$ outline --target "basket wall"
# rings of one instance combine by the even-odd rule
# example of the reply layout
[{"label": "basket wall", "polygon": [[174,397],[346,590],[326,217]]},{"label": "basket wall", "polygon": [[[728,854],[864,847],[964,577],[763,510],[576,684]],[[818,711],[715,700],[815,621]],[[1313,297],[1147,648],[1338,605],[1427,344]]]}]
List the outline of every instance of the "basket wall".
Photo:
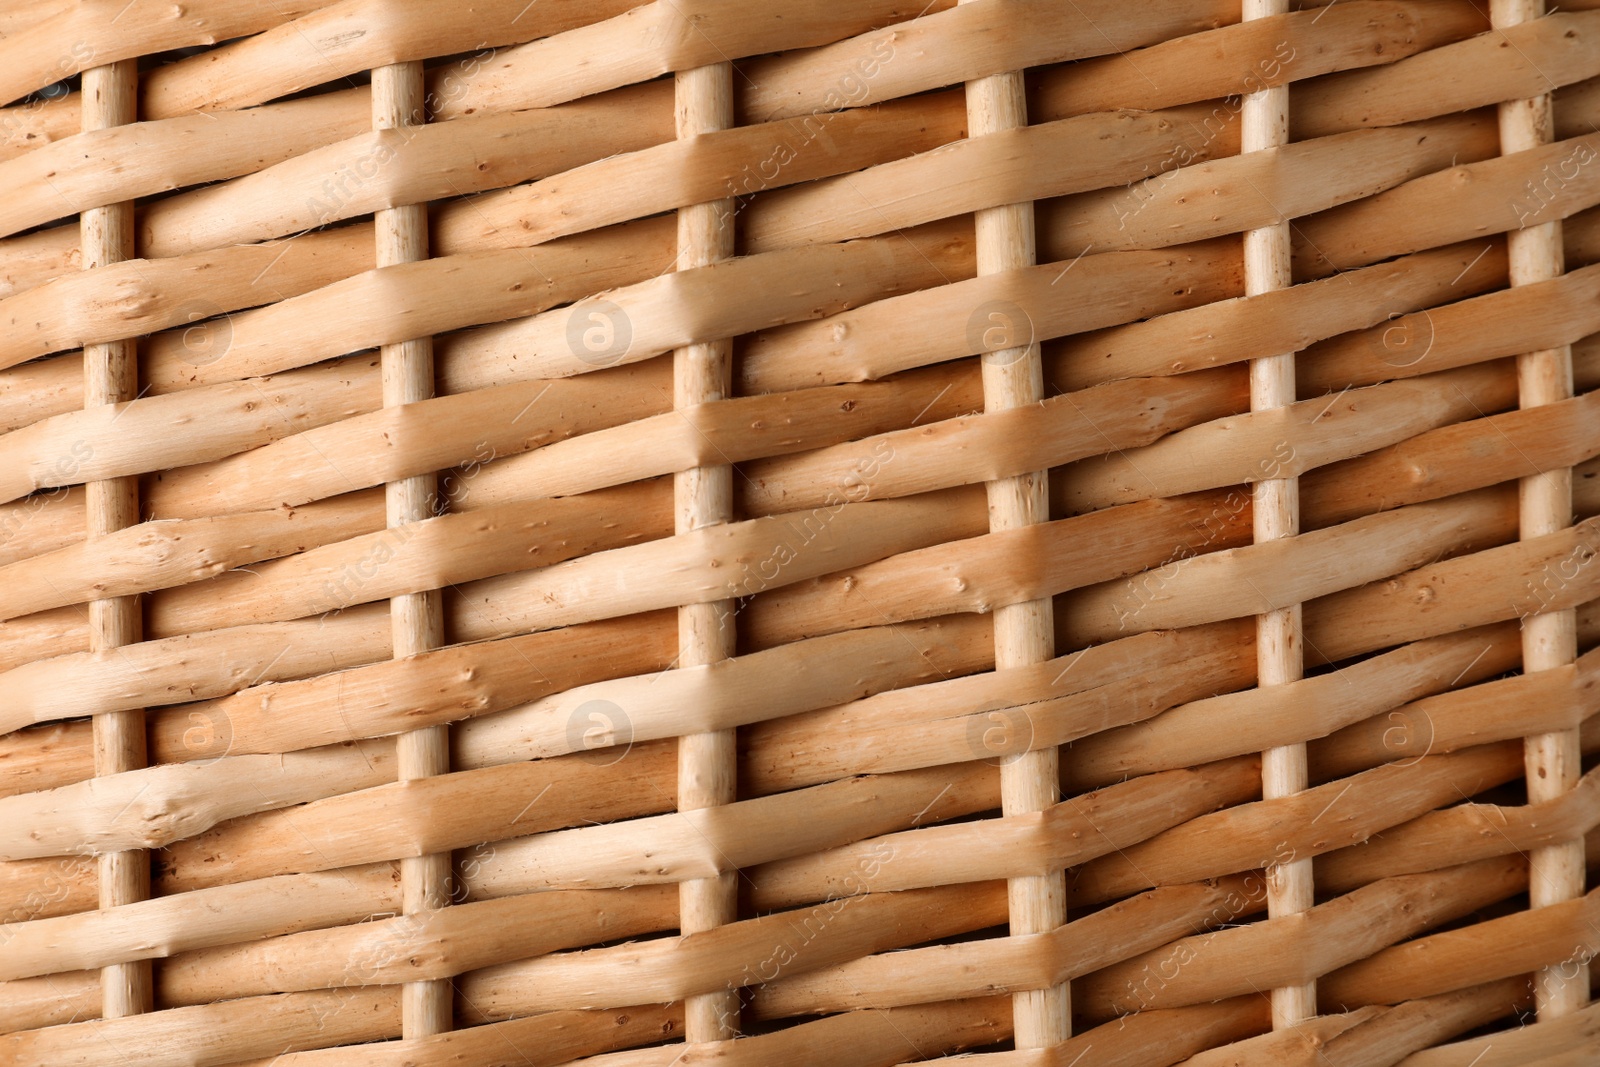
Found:
[{"label": "basket wall", "polygon": [[1106,0],[473,0],[0,0],[0,313],[0,1065],[691,1065],[887,1067],[959,1054],[978,1067],[1300,1064],[1429,1067],[1600,1063],[1600,1009],[1588,1003],[1600,940],[1600,768],[1600,2],[1408,0],[1118,2]]}]

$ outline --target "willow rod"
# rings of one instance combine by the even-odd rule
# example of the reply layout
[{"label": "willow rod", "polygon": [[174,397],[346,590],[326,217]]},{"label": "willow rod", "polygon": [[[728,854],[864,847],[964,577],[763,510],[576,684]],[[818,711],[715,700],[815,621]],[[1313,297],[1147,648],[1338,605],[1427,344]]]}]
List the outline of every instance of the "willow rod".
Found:
[{"label": "willow rod", "polygon": [[[137,61],[125,60],[84,71],[82,125],[85,132],[133,123],[137,112]],[[138,394],[137,343],[129,338],[84,346],[84,407],[89,408],[132,401]],[[94,764],[97,777],[142,768],[147,764],[144,710],[136,709],[96,715],[93,721]],[[83,266],[87,271],[134,258],[134,204],[126,202],[86,210],[80,217]],[[86,483],[87,532],[91,539],[139,524],[138,477],[126,476]],[[100,854],[98,860],[99,908],[111,908],[148,899],[150,886],[149,856],[143,849]],[[89,603],[89,649],[98,652],[142,641],[141,611],[138,596],[123,596]],[[147,961],[108,965],[101,972],[103,1017],[120,1018],[152,1010],[151,972]]]},{"label": "willow rod", "polygon": [[[1023,342],[983,356],[982,377],[985,412],[997,412],[1039,404],[1044,398],[1041,352],[1026,316],[1019,308],[984,304],[974,311],[979,331],[1001,330],[1005,340]],[[981,276],[1030,267],[1037,263],[1034,205],[1031,200],[975,211],[977,275]],[[1001,670],[1048,661],[1056,655],[1052,600],[1048,597],[1001,606],[994,611],[995,668]],[[1060,801],[1059,749],[1051,746],[1009,756],[1001,765],[1002,810],[1007,816],[1048,810]],[[1028,126],[1023,72],[1011,71],[966,82],[968,137],[998,136]],[[1065,872],[1054,870],[1010,879],[1008,885],[1011,934],[1047,934],[1066,923]],[[1065,1040],[1071,1033],[1069,984],[1013,994],[1015,1042],[1018,1049],[1048,1048]],[[1049,522],[1048,471],[1035,471],[986,483],[991,533]]]},{"label": "willow rod", "polygon": [[[1263,687],[1292,684],[1304,676],[1300,603],[1293,603],[1257,616],[1258,684]],[[1265,461],[1253,488],[1253,533],[1257,544],[1297,536],[1300,524],[1299,477],[1282,477],[1276,449],[1271,460]],[[1289,222],[1282,221],[1244,232],[1245,287],[1248,297],[1292,287]],[[1245,95],[1241,115],[1241,152],[1269,152],[1288,144],[1288,87],[1279,85]],[[1285,855],[1285,860],[1267,870],[1268,915],[1275,918],[1307,911],[1314,906],[1312,859]],[[1286,408],[1296,403],[1295,355],[1291,352],[1254,359],[1249,363],[1251,411]],[[1306,745],[1299,743],[1269,748],[1263,752],[1262,773],[1263,797],[1267,800],[1290,796],[1308,788]],[[1274,1029],[1289,1028],[1316,1015],[1315,982],[1272,990],[1272,1014]],[[1288,0],[1244,0],[1243,17],[1247,21],[1285,15]]]},{"label": "willow rod", "polygon": [[[678,743],[678,809],[685,812],[728,804],[736,800],[736,732],[735,728],[684,735]],[[734,126],[732,64],[723,62],[676,72],[676,136],[683,141]],[[674,530],[680,535],[733,520],[732,466],[724,464],[691,468],[674,474]],[[683,409],[727,398],[732,388],[732,347],[730,338],[694,342],[674,350],[674,407]],[[734,205],[731,198],[684,206],[678,212],[678,270],[693,269],[734,256]],[[735,655],[734,600],[719,600],[678,607],[679,668],[689,668],[720,662]],[[737,872],[725,871],[715,876],[686,880],[680,884],[680,929],[687,936],[737,921]],[[738,1030],[738,995],[731,988],[690,996],[685,1001],[685,1039],[692,1043],[730,1039]]]},{"label": "willow rod", "polygon": [[[423,69],[420,60],[372,69],[372,119],[375,130],[401,130],[425,122]],[[424,337],[381,346],[382,395],[385,408],[416,403],[434,396],[432,339]],[[442,601],[438,589],[400,594],[390,599],[390,621],[394,658],[404,658],[444,644]],[[427,208],[421,204],[384,209],[375,213],[376,263],[379,268],[428,259]],[[452,867],[449,851],[401,858],[403,912],[410,914],[441,908],[449,903]],[[448,980],[436,979],[404,984],[401,999],[403,1036],[409,1040],[452,1030],[452,995]],[[396,742],[400,781],[405,782],[450,772],[448,726],[435,725],[401,734]],[[437,477],[432,472],[385,483],[387,527],[400,527],[432,517],[437,497]],[[359,983],[362,976],[353,973],[351,981]]]},{"label": "willow rod", "polygon": [[[1564,274],[1563,223],[1556,212],[1541,220],[1545,205],[1532,212],[1519,211],[1519,228],[1508,233],[1509,282],[1514,287],[1550,280]],[[1578,729],[1568,729],[1527,736],[1524,755],[1529,803],[1538,804],[1555,800],[1575,787],[1583,770]],[[1572,525],[1572,468],[1553,467],[1522,478],[1519,483],[1519,536],[1525,540],[1560,531]],[[1581,897],[1585,890],[1585,845],[1581,837],[1535,849],[1530,854],[1530,906],[1536,909]],[[1522,667],[1527,673],[1564,668],[1578,658],[1575,609],[1531,613],[1522,619]],[[1570,344],[1518,355],[1516,366],[1520,407],[1524,409],[1556,404],[1573,397],[1573,371]],[[1538,149],[1554,141],[1552,95],[1504,101],[1497,110],[1503,155]],[[1555,966],[1536,972],[1535,999],[1540,1018],[1548,1019],[1573,1013],[1589,1002],[1587,967]],[[1491,22],[1499,31],[1544,17],[1544,0],[1490,0]]]}]

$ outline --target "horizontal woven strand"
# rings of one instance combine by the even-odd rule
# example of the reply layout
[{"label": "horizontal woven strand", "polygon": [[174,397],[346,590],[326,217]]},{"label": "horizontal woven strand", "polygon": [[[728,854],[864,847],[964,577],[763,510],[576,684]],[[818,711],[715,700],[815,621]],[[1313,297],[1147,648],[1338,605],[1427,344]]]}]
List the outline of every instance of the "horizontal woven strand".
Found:
[{"label": "horizontal woven strand", "polygon": [[[839,603],[859,588],[875,598],[879,621],[903,621],[1031,598],[1029,594],[1089,588],[1075,597],[1071,632],[1087,641],[1176,626],[1191,626],[1258,613],[1263,604],[1311,599],[1390,577],[1473,542],[1471,531],[1484,524],[1506,541],[1512,535],[1502,495],[1483,490],[1460,498],[1410,506],[1290,538],[1273,547],[1239,545],[1217,533],[1235,530],[1239,508],[1211,506],[1176,512],[1174,526],[1210,552],[1171,551],[1171,529],[1148,530],[1149,513],[1176,510],[1168,501],[1151,508],[1136,504],[1049,523],[1036,534],[982,535],[964,544],[943,543],[786,594],[775,594],[751,604],[751,633],[762,644],[849,628]],[[1145,527],[1149,542],[1122,545],[1123,558],[1080,543],[1078,535],[1129,527]],[[1030,581],[994,570],[995,557],[1026,544],[1036,546],[1026,557],[1039,561]],[[1160,598],[1147,595],[1138,576],[1121,582],[1107,580],[1160,567],[1176,572],[1155,582]],[[1219,601],[1215,590],[1242,574],[1248,576],[1256,588]],[[874,580],[881,574],[895,588],[892,604],[877,598]],[[1078,547],[1072,556],[1046,550],[1046,545],[1069,536]],[[1308,567],[1298,572],[1279,565],[1281,560]]]},{"label": "horizontal woven strand", "polygon": [[[326,6],[329,0],[295,0],[266,9],[248,0],[197,0],[185,6],[140,0],[88,0],[62,6],[44,19],[0,39],[0,66],[6,73],[0,80],[0,100],[10,101],[47,86],[68,75],[129,58],[190,45],[211,44],[237,36],[256,33]],[[63,50],[63,41],[73,43]]]},{"label": "horizontal woven strand", "polygon": [[928,0],[872,0],[841,9],[822,0],[787,0],[757,8],[732,0],[654,0],[610,19],[501,52],[481,75],[463,84],[440,108],[446,116],[477,110],[514,110],[551,105],[673,72],[770,52],[826,44],[884,23],[896,22],[928,10]]},{"label": "horizontal woven strand", "polygon": [[1332,595],[1318,605],[1315,627],[1308,611],[1308,646],[1318,658],[1336,659],[1460,629],[1588,603],[1599,593],[1586,573],[1551,590],[1544,583],[1547,575],[1560,574],[1567,561],[1591,555],[1600,526],[1592,519],[1558,533],[1482,550],[1472,555],[1420,567],[1384,584]]},{"label": "horizontal woven strand", "polygon": [[[1238,647],[1238,627],[1227,624],[1183,632],[1154,633],[1108,643],[1019,676],[1009,671],[988,682],[981,676],[954,679],[885,693],[815,714],[781,721],[750,732],[754,747],[794,753],[793,765],[760,772],[755,788],[825,780],[848,774],[936,766],[976,755],[999,759],[1031,747],[1066,743],[1116,725],[1142,721],[1220,688],[1234,688],[1247,683],[1240,661],[1251,649]],[[1182,670],[1162,668],[1180,662]]]},{"label": "horizontal woven strand", "polygon": [[485,243],[544,241],[732,194],[743,195],[845,173],[939,148],[957,139],[964,126],[958,93],[945,94],[831,114],[814,126],[787,120],[706,133],[616,155],[536,181],[467,200],[470,210],[456,210],[439,229],[441,247]]},{"label": "horizontal woven strand", "polygon": [[1492,787],[1516,776],[1514,749],[1503,744],[1481,746],[1411,764],[1388,764],[1295,794],[1243,805],[1197,818],[1083,868],[1074,889],[1088,899],[1109,899],[1154,885],[1173,884],[1268,866],[1286,856],[1305,858],[1349,847],[1460,796]]},{"label": "horizontal woven strand", "polygon": [[1559,467],[1583,463],[1600,451],[1596,419],[1600,411],[1600,393],[1592,392],[1548,406],[1538,414],[1515,410],[1490,415],[1480,409],[1481,417],[1420,433],[1414,438],[1320,471],[1314,483],[1326,490],[1317,507],[1309,510],[1318,525],[1370,511],[1435,499]]},{"label": "horizontal woven strand", "polygon": [[[1385,190],[1411,190],[1412,183],[1426,180],[1465,159],[1467,166],[1494,157],[1496,148],[1492,118],[1479,112],[1399,126],[1356,131],[1170,170],[1125,189],[1083,193],[1042,213],[1070,235],[1064,253],[1073,256],[1092,247],[1102,251],[1161,247],[1233,233],[1281,220],[1313,217],[1297,225],[1296,248],[1311,240],[1324,247],[1312,222],[1345,205],[1360,211]],[[1390,256],[1464,240],[1479,232],[1459,226],[1432,239],[1420,239],[1381,255],[1360,259],[1350,253],[1334,256],[1340,269],[1362,266]],[[1332,272],[1332,268],[1303,269],[1296,263],[1296,277],[1319,277]],[[1397,210],[1387,221],[1416,220]]]},{"label": "horizontal woven strand", "polygon": [[[1600,281],[1600,275],[1590,266],[1544,282],[1494,292],[1394,316],[1387,324],[1323,341],[1306,351],[1306,388],[1333,389],[1380,379],[1409,377],[1517,354],[1517,346],[1531,343],[1556,345],[1573,343],[1595,333],[1600,321],[1593,317],[1591,287]],[[1493,248],[1483,259],[1496,259],[1499,274],[1505,266]]]},{"label": "horizontal woven strand", "polygon": [[1537,1022],[1512,1031],[1476,1038],[1415,1053],[1401,1061],[1403,1067],[1462,1067],[1476,1058],[1483,1067],[1512,1067],[1519,1062],[1532,1064],[1542,1055],[1574,1051],[1587,1054],[1586,1044],[1591,1044],[1600,1033],[1600,1006],[1591,1006],[1571,1015],[1555,1020]]},{"label": "horizontal woven strand", "polygon": [[[1441,993],[1499,978],[1526,973],[1530,968],[1556,961],[1591,959],[1600,948],[1600,936],[1595,933],[1596,918],[1600,916],[1600,891],[1593,891],[1583,897],[1485,920],[1464,929],[1439,933],[1371,955],[1328,978],[1327,995],[1347,1003],[1388,1002]],[[1413,961],[1427,957],[1427,968],[1417,968]]]},{"label": "horizontal woven strand", "polygon": [[[1424,322],[1449,332],[1453,343],[1456,309],[1466,311],[1473,298],[1501,284],[1506,266],[1503,250],[1488,242],[1471,242],[1419,253],[1285,289],[1215,301],[1106,330],[1071,345],[1069,358],[1057,358],[1055,379],[1062,387],[1080,387],[1120,378],[1180,374],[1243,361],[1276,350],[1297,349],[1297,373],[1302,395],[1427,373],[1472,361],[1461,344],[1438,344],[1440,355],[1424,363],[1438,334],[1417,328]],[[1340,351],[1360,352],[1366,360],[1340,360]],[[1548,306],[1548,292],[1539,303]]]},{"label": "horizontal woven strand", "polygon": [[[1042,814],[1013,817],[1006,842],[991,839],[976,851],[966,877],[979,878],[991,869],[1001,874],[1018,867],[1009,851],[1020,846],[1029,850],[1040,868],[1081,857],[1093,859],[1210,811],[1242,802],[1259,793],[1259,758],[1245,758],[1130,780],[1081,800],[1064,801]],[[751,896],[762,906],[848,897],[862,892],[859,871],[863,863],[885,854],[884,841],[871,838],[816,855],[761,866],[751,877],[760,876]],[[880,873],[873,886],[891,884],[880,879],[897,878],[910,889],[944,881],[932,872],[937,855],[945,844],[970,845],[980,835],[960,824],[947,827],[909,828],[894,836],[895,855],[908,862]],[[1073,899],[1074,906],[1104,902],[1082,897]],[[932,847],[922,851],[917,843],[926,840]]]},{"label": "horizontal woven strand", "polygon": [[[78,211],[114,202],[120,197],[144,196],[253,173],[293,158],[315,158],[323,145],[352,136],[360,128],[359,109],[349,106],[351,97],[342,95],[289,102],[273,108],[202,116],[185,116],[100,130],[58,141],[0,164],[0,179],[20,190],[0,211],[0,234],[7,236]],[[189,150],[195,138],[214,138],[232,150],[198,154]]]},{"label": "horizontal woven strand", "polygon": [[1307,1057],[1326,1054],[1337,1055],[1353,1064],[1372,1064],[1392,1062],[1394,1058],[1425,1048],[1502,1017],[1524,1006],[1525,986],[1519,979],[1491,983],[1437,996],[1410,1001],[1379,1011],[1343,1030],[1320,1047],[1313,1041],[1306,1053]]},{"label": "horizontal woven strand", "polygon": [[[548,109],[471,116],[447,122],[362,132],[345,138],[328,138],[310,150],[232,181],[161,200],[141,220],[141,249],[149,256],[166,257],[291,235],[377,210],[506,187],[578,168],[618,152],[634,154],[670,137],[670,97],[651,84]],[[475,240],[454,234],[440,246],[446,251],[537,243],[526,227],[510,223],[513,240],[493,231]],[[454,230],[478,229],[480,213],[467,203],[456,205]],[[624,222],[651,212],[641,212],[618,219]]]},{"label": "horizontal woven strand", "polygon": [[[819,1060],[845,1067],[886,1067],[909,1056],[955,1053],[969,1047],[993,1044],[1010,1036],[1011,1026],[1004,998],[985,998],[871,1012],[855,1012],[807,1023],[779,1032],[710,1045],[720,1061],[739,1067],[804,1067]],[[593,1058],[588,1067],[670,1067],[683,1051],[669,1045]]]},{"label": "horizontal woven strand", "polygon": [[[309,677],[389,657],[389,636],[373,609],[357,609],[334,617],[265,626],[245,626],[224,631],[142,642],[115,655],[88,652],[86,646],[61,652],[62,657],[40,656],[13,668],[6,681],[16,686],[18,720],[7,721],[13,729],[30,721],[48,721],[53,713],[42,710],[54,704],[63,714],[86,715],[102,701],[160,705],[223,695],[251,685]],[[185,673],[182,683],[173,685],[162,667],[178,667]],[[159,758],[170,761],[181,747],[170,745],[161,747]]]},{"label": "horizontal woven strand", "polygon": [[[1532,96],[1600,76],[1600,59],[1593,42],[1600,31],[1600,13],[1592,12],[1561,12],[1422,52],[1384,68],[1335,74],[1327,80],[1324,91],[1297,100],[1291,111],[1291,132],[1297,138],[1312,138],[1357,127],[1392,125]],[[1472,70],[1471,79],[1452,76],[1459,70]]]},{"label": "horizontal woven strand", "polygon": [[[1580,164],[1600,151],[1600,136],[1591,134],[1508,155],[1478,160],[1464,154],[1465,161],[1305,221],[1296,237],[1296,276],[1316,277],[1422,249],[1519,228],[1535,220],[1542,223],[1559,220],[1600,203],[1600,180]],[[1546,191],[1546,168],[1573,172]],[[1530,182],[1550,196],[1527,189]]]},{"label": "horizontal woven strand", "polygon": [[[345,773],[346,752],[296,752],[282,758],[241,756],[222,766],[191,763],[123,771],[44,793],[8,797],[2,802],[35,830],[24,840],[9,836],[0,846],[0,859],[9,860],[76,853],[117,851],[130,838],[146,843],[140,847],[160,847],[204,831],[216,823],[263,810],[274,810],[342,793],[353,784]],[[388,745],[371,744],[363,762],[370,768],[365,776],[371,786],[392,781],[394,768]]]},{"label": "horizontal woven strand", "polygon": [[283,1054],[253,1063],[249,1067],[291,1067],[449,1067],[465,1058],[482,1059],[505,1055],[508,1047],[528,1065],[557,1065],[669,1038],[681,1031],[683,1023],[681,1005],[635,1006],[622,1010],[587,1012],[553,1012],[476,1027],[467,1030],[407,1040],[390,1040],[352,1046],[332,1046]]},{"label": "horizontal woven strand", "polygon": [[652,886],[627,890],[586,890],[537,894],[466,903],[333,928],[291,934],[181,955],[164,967],[159,988],[165,1002],[174,1006],[210,1002],[219,988],[233,995],[387,984],[457,976],[468,971],[563,950],[583,947],[596,941],[627,939],[673,927],[675,897]]},{"label": "horizontal woven strand", "polygon": [[[677,938],[594,949],[531,960],[472,974],[463,983],[463,992],[485,1019],[501,1017],[536,988],[542,1002],[552,1006],[578,1005],[595,1000],[650,999],[659,992],[668,1000],[732,985],[736,987],[762,980],[747,961],[764,959],[783,947],[794,957],[785,966],[786,973],[801,973],[861,954],[997,924],[1003,916],[1003,888],[989,885],[982,901],[953,900],[949,889],[870,894],[842,908],[819,906],[798,914],[776,913]],[[819,922],[826,915],[829,938],[804,940],[803,921]]]},{"label": "horizontal woven strand", "polygon": [[[1084,782],[1102,785],[1128,774],[1143,774],[1187,765],[1191,759],[1205,761],[1238,755],[1247,750],[1243,742],[1212,729],[1218,715],[1243,724],[1250,734],[1275,745],[1300,743],[1336,733],[1339,729],[1381,716],[1384,722],[1411,722],[1419,707],[1439,707],[1441,718],[1448,718],[1444,708],[1463,703],[1451,693],[1432,705],[1425,703],[1435,694],[1466,681],[1469,686],[1515,666],[1509,626],[1502,626],[1420,641],[1347,666],[1339,671],[1286,684],[1283,691],[1246,690],[1201,700],[1172,709],[1137,730],[1117,729],[1082,740],[1075,748]],[[1444,746],[1456,735],[1436,739]]]},{"label": "horizontal woven strand", "polygon": [[239,1000],[107,1021],[84,1022],[0,1036],[0,1053],[20,1064],[131,1065],[142,1067],[176,1067],[179,1063],[220,1067],[245,1057],[264,1056],[287,1050],[378,1040],[400,1034],[399,989],[379,988],[312,992],[260,1000]]},{"label": "horizontal woven strand", "polygon": [[[1152,109],[1236,95],[1349,70],[1392,64],[1418,52],[1429,54],[1488,27],[1484,16],[1469,5],[1432,1],[1356,0],[1321,9],[1268,16],[1169,39],[1119,56],[1085,60],[1061,72],[1045,92],[1045,114],[1083,113],[1124,108]],[[1299,87],[1290,114],[1293,123],[1305,97],[1344,99],[1334,78]],[[1464,108],[1444,108],[1417,119]],[[1352,123],[1334,132],[1368,123]]]},{"label": "horizontal woven strand", "polygon": [[[1116,452],[1089,472],[1074,472],[1057,502],[1074,514],[1157,497],[1173,497],[1260,479],[1268,473],[1286,477],[1398,443],[1447,423],[1503,409],[1513,402],[1495,367],[1453,371],[1418,382],[1387,383],[1259,413],[1210,418],[1196,426],[1190,405],[1207,399],[1192,374],[1181,379],[1122,381],[1051,397],[1025,414],[990,413],[866,437],[790,461],[757,467],[762,477],[784,488],[795,482],[825,485],[849,484],[851,472],[871,469],[873,457],[885,457],[879,476],[859,482],[870,500],[935,490]],[[797,500],[786,492],[786,504],[821,503],[814,497]],[[973,456],[975,460],[950,462],[948,452]],[[1230,378],[1212,375],[1216,385],[1231,384]]]},{"label": "horizontal woven strand", "polygon": [[[1051,263],[964,280],[943,279],[945,285],[893,296],[817,319],[755,334],[750,340],[740,375],[752,388],[765,391],[872,379],[981,352],[984,337],[971,337],[966,327],[973,308],[996,303],[1017,320],[1009,328],[1047,338],[1110,327],[1233,295],[1232,265],[1237,252],[1218,243],[1206,243],[1155,253],[1119,253]],[[1075,282],[1069,287],[1058,284],[1070,272]]]},{"label": "horizontal woven strand", "polygon": [[531,11],[518,0],[493,0],[473,9],[471,20],[438,19],[436,10],[424,0],[344,0],[338,3],[282,13],[289,16],[260,34],[171,65],[151,77],[145,91],[147,112],[159,116],[204,111],[236,110],[353,73],[388,64],[522,42],[584,26],[629,9],[637,0],[552,0]]},{"label": "horizontal woven strand", "polygon": [[1580,778],[1578,786],[1554,799],[1517,808],[1470,804],[1429,812],[1386,834],[1383,839],[1359,853],[1341,854],[1322,865],[1330,888],[1362,884],[1375,871],[1391,874],[1433,869],[1452,863],[1527,850],[1583,836],[1600,824],[1600,775],[1593,771]]},{"label": "horizontal woven strand", "polygon": [[[1270,982],[1274,987],[1301,984],[1312,978],[1322,979],[1342,966],[1405,938],[1504,898],[1526,884],[1526,861],[1519,859],[1485,861],[1440,872],[1384,879],[1302,913],[1186,938],[1151,953],[1114,965],[1081,981],[1086,1001],[1094,1003],[1104,996],[1115,1009],[1127,1010],[1182,1006],[1253,991],[1253,982]],[[1172,978],[1163,982],[1140,981],[1148,965],[1157,968],[1181,957],[1187,961]]]},{"label": "horizontal woven strand", "polygon": [[[1159,167],[1199,132],[1190,129],[1135,155],[1140,124],[1156,121],[1134,112],[1086,116],[963,142],[947,151],[882,165],[850,180],[827,179],[806,187],[770,193],[748,212],[747,239],[753,250],[867,236],[1025,197],[1036,199],[1079,193],[1060,206],[1060,223],[1046,210],[1047,225],[1065,227],[1071,258],[1093,247],[1108,250],[1161,247],[1233,233],[1255,221],[1314,214],[1423,177],[1463,156],[1470,160],[1492,157],[1488,124],[1476,116],[1432,120],[1405,127],[1354,131],[1263,153],[1192,163],[1122,186]],[[1087,137],[1114,139],[1123,155],[1086,161],[1046,139],[1058,127],[1064,142],[1080,125],[1094,131]],[[977,166],[997,173],[981,186],[953,181],[954,176]],[[930,190],[919,196],[905,196],[907,187]],[[1350,169],[1330,167],[1335,157]]]},{"label": "horizontal woven strand", "polygon": [[[912,997],[967,998],[998,992],[1045,988],[1091,972],[1200,929],[1255,914],[1264,907],[1260,880],[1241,877],[1202,884],[1169,887],[1132,897],[1103,910],[1072,921],[1047,934],[1017,935],[868,956],[806,975],[785,978],[756,989],[752,1010],[759,1017],[778,1018],[794,1015],[884,1007]],[[920,975],[921,981],[907,982],[910,975]]]},{"label": "horizontal woven strand", "polygon": [[[399,910],[399,887],[388,864],[365,868],[346,868],[335,872],[286,875],[128,904],[117,908],[29,921],[6,927],[7,959],[3,973],[8,981],[31,973],[50,974],[64,968],[103,966],[103,962],[167,956],[216,944],[227,945],[242,940],[285,936],[300,931],[327,928],[350,929],[343,924],[356,923],[357,933],[373,913]],[[197,908],[227,918],[225,922],[194,923],[190,919]]]}]

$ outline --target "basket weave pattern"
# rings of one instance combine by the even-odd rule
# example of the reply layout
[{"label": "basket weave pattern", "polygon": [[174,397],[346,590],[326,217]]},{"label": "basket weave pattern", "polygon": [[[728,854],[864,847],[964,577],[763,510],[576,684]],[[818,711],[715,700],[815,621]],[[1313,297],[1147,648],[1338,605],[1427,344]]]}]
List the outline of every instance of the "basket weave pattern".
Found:
[{"label": "basket weave pattern", "polygon": [[1236,1065],[1475,1067],[1600,1063],[1600,1008],[1589,1004],[1600,941],[1600,766],[1600,89],[1600,0],[1545,11],[1541,0],[912,0],[0,0],[0,361],[0,1065],[691,1065],[890,1067],[957,1054],[981,1067]]}]

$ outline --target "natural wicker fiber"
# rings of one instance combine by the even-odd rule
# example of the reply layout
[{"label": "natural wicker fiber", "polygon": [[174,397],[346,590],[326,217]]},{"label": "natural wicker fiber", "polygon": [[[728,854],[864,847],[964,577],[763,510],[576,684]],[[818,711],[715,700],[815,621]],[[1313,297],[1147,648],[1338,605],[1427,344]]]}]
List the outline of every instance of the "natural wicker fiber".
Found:
[{"label": "natural wicker fiber", "polygon": [[957,1054],[977,1067],[1600,1065],[1600,890],[1588,891],[1600,845],[1600,57],[1600,0],[1333,0],[163,0],[0,0],[0,438],[0,1065],[75,1065],[892,1067]]}]

